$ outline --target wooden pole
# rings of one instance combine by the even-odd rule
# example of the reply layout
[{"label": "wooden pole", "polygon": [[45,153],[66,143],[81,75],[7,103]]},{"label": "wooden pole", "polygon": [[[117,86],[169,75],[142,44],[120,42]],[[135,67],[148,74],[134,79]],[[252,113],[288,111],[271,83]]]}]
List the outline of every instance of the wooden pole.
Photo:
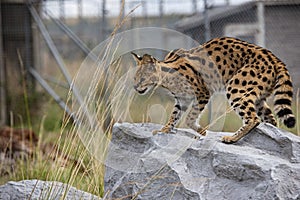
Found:
[{"label": "wooden pole", "polygon": [[[3,39],[2,30],[2,19],[0,14],[0,126],[2,126],[6,124],[7,122],[7,115],[6,96],[6,83],[5,68],[3,58],[3,50],[2,37]],[[1,2],[0,4],[0,12],[1,10]]]}]

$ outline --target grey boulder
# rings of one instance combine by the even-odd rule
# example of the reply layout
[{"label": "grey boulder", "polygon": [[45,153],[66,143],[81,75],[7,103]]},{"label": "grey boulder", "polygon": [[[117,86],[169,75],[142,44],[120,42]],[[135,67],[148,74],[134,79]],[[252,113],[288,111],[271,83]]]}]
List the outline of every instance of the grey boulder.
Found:
[{"label": "grey boulder", "polygon": [[119,123],[114,126],[112,138],[108,150],[106,162],[105,186],[106,198],[111,199],[119,198],[126,199],[172,199],[176,200],[187,199],[219,200],[224,199],[270,199],[295,200],[300,198],[300,138],[288,132],[267,124],[261,124],[240,141],[234,144],[223,144],[220,139],[223,135],[228,135],[233,133],[221,133],[208,131],[207,136],[201,137],[191,130],[187,129],[176,129],[176,134],[160,134],[152,136],[152,130],[162,128],[156,124],[141,124]]},{"label": "grey boulder", "polygon": [[25,180],[17,182],[11,181],[4,185],[0,186],[0,200],[20,200],[24,199],[37,200],[45,199],[46,200],[60,200],[64,199],[67,200],[100,200],[101,198],[95,196],[89,193],[82,191],[63,183],[59,182],[46,181],[36,180]]}]

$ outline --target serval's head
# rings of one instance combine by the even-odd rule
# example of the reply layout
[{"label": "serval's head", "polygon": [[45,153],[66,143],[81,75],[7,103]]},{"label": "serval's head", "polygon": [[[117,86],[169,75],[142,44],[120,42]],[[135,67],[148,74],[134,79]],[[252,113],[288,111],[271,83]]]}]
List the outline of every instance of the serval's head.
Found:
[{"label": "serval's head", "polygon": [[133,57],[136,61],[137,67],[136,73],[134,77],[134,89],[140,94],[145,94],[158,84],[159,78],[158,70],[157,69],[157,65],[158,61],[152,56],[145,53],[142,57],[132,52]]}]

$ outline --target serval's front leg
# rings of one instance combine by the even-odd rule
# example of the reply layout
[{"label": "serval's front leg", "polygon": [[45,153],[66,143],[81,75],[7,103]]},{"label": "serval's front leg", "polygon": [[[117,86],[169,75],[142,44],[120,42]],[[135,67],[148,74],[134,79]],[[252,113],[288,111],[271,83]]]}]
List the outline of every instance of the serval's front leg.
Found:
[{"label": "serval's front leg", "polygon": [[199,118],[200,120],[201,113],[205,107],[209,100],[210,96],[208,91],[203,92],[195,95],[197,96],[197,97],[192,106],[192,108],[189,113],[186,119],[186,122],[187,126],[198,132],[200,134],[204,136],[206,135],[206,130],[201,127],[199,123]]},{"label": "serval's front leg", "polygon": [[153,134],[154,135],[160,132],[165,133],[172,133],[172,131],[177,124],[180,119],[182,115],[187,109],[190,102],[185,99],[182,99],[178,97],[175,97],[175,104],[171,115],[168,121],[161,130],[155,130],[152,132]]}]

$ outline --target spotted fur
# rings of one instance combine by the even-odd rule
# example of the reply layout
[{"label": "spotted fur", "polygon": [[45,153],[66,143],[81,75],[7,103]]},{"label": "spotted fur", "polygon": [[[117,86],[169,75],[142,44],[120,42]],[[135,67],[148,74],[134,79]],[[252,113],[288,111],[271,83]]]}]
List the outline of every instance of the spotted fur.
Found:
[{"label": "spotted fur", "polygon": [[213,39],[198,47],[189,50],[177,49],[169,52],[163,61],[159,61],[150,55],[145,54],[141,57],[133,53],[133,55],[138,67],[134,79],[135,83],[134,87],[138,93],[143,94],[147,93],[150,89],[156,86],[161,86],[167,89],[174,95],[175,101],[174,109],[168,122],[159,132],[169,133],[175,127],[183,112],[187,110],[188,106],[192,103],[192,107],[187,116],[186,123],[189,127],[195,130],[200,134],[205,135],[205,131],[200,126],[197,119],[208,102],[212,94],[217,91],[226,91],[226,96],[235,112],[243,119],[243,126],[232,136],[223,136],[222,141],[226,143],[234,143],[244,136],[260,123],[260,120],[276,125],[276,121],[269,107],[266,102],[266,98],[274,93],[274,112],[285,125],[290,128],[295,126],[295,118],[291,110],[291,106],[293,95],[293,88],[291,79],[284,63],[277,58],[271,51],[253,44],[233,38],[224,37]]}]

